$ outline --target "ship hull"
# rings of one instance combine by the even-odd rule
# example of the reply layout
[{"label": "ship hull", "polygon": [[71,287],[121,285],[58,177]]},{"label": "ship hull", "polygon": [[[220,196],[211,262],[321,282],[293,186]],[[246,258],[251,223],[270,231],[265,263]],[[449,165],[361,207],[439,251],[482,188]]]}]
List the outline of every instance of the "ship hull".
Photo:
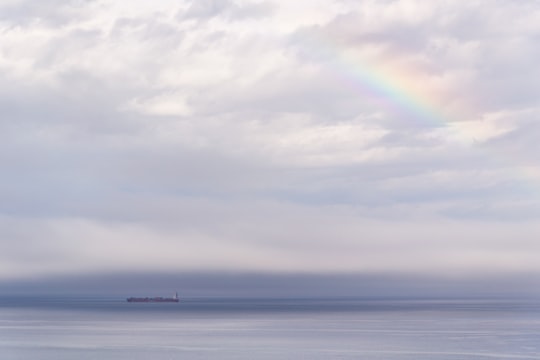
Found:
[{"label": "ship hull", "polygon": [[178,303],[180,299],[170,298],[127,298],[127,302],[133,302],[152,303]]}]

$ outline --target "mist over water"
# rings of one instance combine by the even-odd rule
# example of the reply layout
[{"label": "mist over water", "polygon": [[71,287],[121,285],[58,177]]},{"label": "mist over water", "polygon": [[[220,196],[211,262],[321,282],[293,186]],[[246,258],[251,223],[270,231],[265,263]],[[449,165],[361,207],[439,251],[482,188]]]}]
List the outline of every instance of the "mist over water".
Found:
[{"label": "mist over water", "polygon": [[374,274],[333,274],[315,273],[311,274],[291,273],[219,272],[207,272],[159,273],[110,273],[52,277],[10,281],[0,281],[0,293],[16,295],[68,296],[79,295],[88,297],[99,296],[105,297],[156,296],[173,296],[176,290],[181,297],[195,298],[199,297],[242,298],[261,298],[265,299],[286,298],[325,298],[348,297],[373,298],[441,298],[445,299],[478,298],[540,298],[540,278],[535,274],[495,274],[481,276],[472,274],[463,274],[459,276],[442,276],[438,275],[386,273]]}]

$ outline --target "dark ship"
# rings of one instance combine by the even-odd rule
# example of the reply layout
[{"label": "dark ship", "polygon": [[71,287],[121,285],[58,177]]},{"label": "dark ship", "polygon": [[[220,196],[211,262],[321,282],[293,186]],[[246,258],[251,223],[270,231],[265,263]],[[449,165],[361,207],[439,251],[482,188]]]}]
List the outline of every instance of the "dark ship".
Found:
[{"label": "dark ship", "polygon": [[179,302],[178,293],[176,292],[174,297],[170,298],[158,297],[146,297],[142,298],[136,297],[131,297],[127,298],[127,302],[131,302],[156,303],[164,303],[162,302],[168,303],[172,302],[177,303]]}]

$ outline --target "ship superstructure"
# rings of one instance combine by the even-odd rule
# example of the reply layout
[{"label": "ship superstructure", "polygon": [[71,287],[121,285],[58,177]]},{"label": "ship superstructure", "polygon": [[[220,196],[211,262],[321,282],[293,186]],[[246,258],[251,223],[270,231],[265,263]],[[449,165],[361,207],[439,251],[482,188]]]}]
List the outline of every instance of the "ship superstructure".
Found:
[{"label": "ship superstructure", "polygon": [[158,303],[167,302],[167,303],[172,302],[178,303],[179,302],[178,293],[176,292],[174,296],[175,297],[170,298],[158,297],[131,297],[127,298],[127,302],[141,302],[145,303],[150,302],[154,303],[154,302]]}]

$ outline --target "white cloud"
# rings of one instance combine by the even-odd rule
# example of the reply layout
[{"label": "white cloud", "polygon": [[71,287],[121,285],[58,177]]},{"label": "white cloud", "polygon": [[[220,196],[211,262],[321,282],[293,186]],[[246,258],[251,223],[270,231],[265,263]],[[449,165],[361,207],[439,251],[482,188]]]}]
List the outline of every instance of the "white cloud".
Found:
[{"label": "white cloud", "polygon": [[131,269],[140,266],[150,269],[215,268],[262,271],[382,271],[539,270],[532,259],[538,215],[538,85],[538,36],[540,11],[534,1],[494,5],[488,1],[427,2],[414,0],[392,1],[136,1],[24,1],[4,2],[0,8],[0,139],[0,159],[3,171],[0,210],[4,215],[0,236],[3,256],[1,275]]},{"label": "white cloud", "polygon": [[[95,273],[136,270],[141,271],[182,271],[191,270],[210,271],[224,269],[239,271],[337,273],[399,271],[412,273],[425,272],[432,274],[458,275],[474,272],[483,274],[540,270],[533,254],[538,250],[533,234],[540,230],[535,222],[505,223],[494,224],[487,221],[458,221],[417,214],[396,220],[389,226],[387,221],[361,216],[351,208],[341,207],[316,209],[279,204],[239,205],[232,212],[227,210],[228,204],[221,203],[206,220],[211,226],[201,222],[191,225],[179,218],[177,225],[168,226],[130,223],[121,224],[73,218],[43,219],[22,218],[15,220],[3,217],[2,230],[8,240],[2,243],[2,278],[47,276],[69,272],[73,274],[90,272]],[[185,213],[190,211],[184,205],[177,209]],[[201,211],[201,204],[194,203],[196,211]],[[262,220],[257,214],[268,215]]]},{"label": "white cloud", "polygon": [[126,106],[126,110],[133,110],[141,112],[144,114],[170,116],[185,116],[190,115],[191,111],[185,99],[185,96],[181,94],[176,94],[161,95],[148,99],[134,99]]}]

